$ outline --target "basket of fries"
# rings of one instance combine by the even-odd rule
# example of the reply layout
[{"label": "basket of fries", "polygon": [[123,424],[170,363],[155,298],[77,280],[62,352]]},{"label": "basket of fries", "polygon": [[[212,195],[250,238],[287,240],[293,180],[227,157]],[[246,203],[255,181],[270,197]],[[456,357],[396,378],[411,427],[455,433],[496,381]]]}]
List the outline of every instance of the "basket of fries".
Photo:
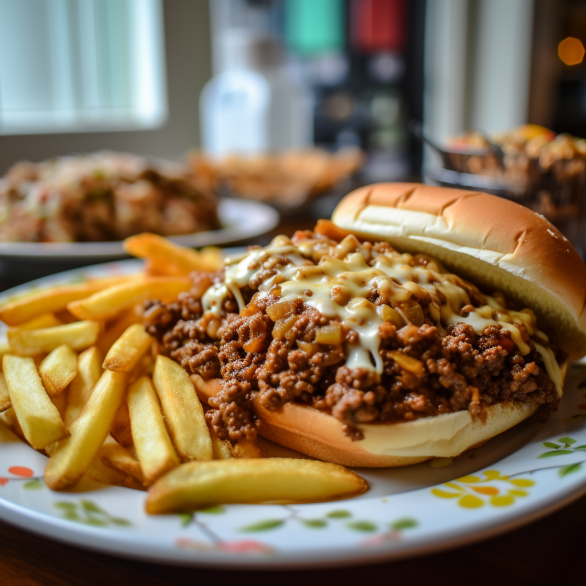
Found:
[{"label": "basket of fries", "polygon": [[445,168],[433,168],[426,170],[426,178],[440,185],[483,191],[511,199],[528,207],[544,216],[563,232],[584,257],[586,249],[583,226],[584,206],[580,203],[586,192],[586,140],[565,134],[558,134],[538,125],[528,124],[490,138],[478,132],[470,132],[449,141],[446,152],[448,163]]}]

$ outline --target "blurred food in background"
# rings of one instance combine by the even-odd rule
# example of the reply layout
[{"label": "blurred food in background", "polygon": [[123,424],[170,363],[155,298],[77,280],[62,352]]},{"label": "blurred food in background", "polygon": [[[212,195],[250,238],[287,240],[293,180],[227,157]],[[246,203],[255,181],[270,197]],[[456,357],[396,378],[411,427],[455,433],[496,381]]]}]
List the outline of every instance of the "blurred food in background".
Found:
[{"label": "blurred food in background", "polygon": [[92,154],[61,157],[38,163],[20,162],[11,167],[0,181],[0,241],[17,242],[83,242],[116,241],[141,232],[151,232],[167,236],[175,236],[219,228],[216,197],[205,190],[195,177],[187,175],[182,166],[162,161],[153,161],[135,155],[104,151]]},{"label": "blurred food in background", "polygon": [[[586,139],[574,137],[566,133],[558,134],[540,125],[529,124],[489,136],[477,131],[470,131],[447,141],[445,149],[447,156],[443,159],[446,172],[439,170],[428,170],[425,174],[435,182],[447,186],[477,188],[513,199],[527,206],[546,217],[570,239],[579,251],[583,253],[582,237],[580,228],[581,216],[581,202],[586,195]],[[475,184],[471,176],[477,176],[483,185]]]},{"label": "blurred food in background", "polygon": [[[420,147],[407,132],[406,123],[411,115],[421,116],[422,104],[424,2],[420,0],[216,0],[210,3],[213,77],[206,85],[199,100],[203,152],[215,158],[227,159],[233,155],[255,157],[309,149],[314,145],[332,152],[351,147],[363,151],[363,179],[368,182],[404,179],[417,176],[420,164]],[[304,198],[306,180],[299,178],[291,186],[283,185],[284,194],[275,203],[281,208],[282,199],[291,200]],[[246,187],[247,196],[268,200],[273,172],[256,195]],[[257,177],[259,164],[255,162],[250,174]],[[233,190],[242,195],[245,189]]]},{"label": "blurred food in background", "polygon": [[207,188],[218,193],[263,201],[282,209],[295,208],[315,197],[337,188],[341,188],[362,165],[364,154],[357,148],[345,148],[333,154],[321,149],[312,149],[254,156],[233,155],[220,159],[213,159],[200,152],[194,152],[188,155],[188,165],[194,177]]}]

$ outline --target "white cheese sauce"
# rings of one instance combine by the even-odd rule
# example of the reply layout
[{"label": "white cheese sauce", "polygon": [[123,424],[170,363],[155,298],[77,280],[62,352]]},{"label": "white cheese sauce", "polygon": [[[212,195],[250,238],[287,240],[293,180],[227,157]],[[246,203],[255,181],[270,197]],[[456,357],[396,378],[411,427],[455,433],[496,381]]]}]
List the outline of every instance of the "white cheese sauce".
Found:
[{"label": "white cheese sauce", "polygon": [[[297,247],[286,237],[278,236],[265,248],[252,249],[245,256],[227,260],[224,281],[209,288],[202,298],[203,309],[221,314],[224,301],[231,292],[241,311],[245,304],[241,291],[254,279],[258,281],[261,271],[266,269],[265,263],[273,257],[281,257],[279,262],[270,263],[273,270],[271,276],[263,280],[257,288],[262,293],[277,294],[286,300],[300,299],[307,305],[315,308],[326,317],[339,319],[344,326],[358,333],[359,343],[345,345],[346,363],[350,368],[364,368],[382,374],[383,364],[379,350],[379,327],[384,321],[376,305],[367,299],[375,290],[393,308],[406,324],[412,322],[404,304],[424,298],[429,302],[429,316],[437,327],[441,336],[446,334],[446,327],[459,323],[469,324],[479,336],[487,327],[499,325],[510,333],[513,341],[522,355],[529,354],[530,348],[518,326],[523,326],[529,336],[538,336],[542,341],[548,338],[537,329],[535,317],[531,310],[516,311],[505,309],[496,297],[483,296],[477,292],[476,297],[485,298],[485,304],[468,311],[472,306],[469,293],[476,288],[456,275],[441,271],[434,261],[425,266],[408,264],[412,259],[411,255],[394,252],[377,252],[358,245],[356,239],[350,236],[337,246],[316,265],[311,260],[315,240],[304,241]],[[562,392],[562,374],[551,349],[534,341],[536,349],[542,357],[547,373],[555,385],[559,397]],[[464,306],[468,306],[466,314],[462,315]],[[370,265],[364,260],[371,257]]]}]

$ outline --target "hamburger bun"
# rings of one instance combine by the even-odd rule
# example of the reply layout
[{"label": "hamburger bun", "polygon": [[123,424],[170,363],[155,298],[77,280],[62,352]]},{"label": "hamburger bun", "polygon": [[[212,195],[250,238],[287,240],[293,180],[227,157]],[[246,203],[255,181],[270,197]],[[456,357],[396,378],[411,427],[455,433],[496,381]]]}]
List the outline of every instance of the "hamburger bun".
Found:
[{"label": "hamburger bun", "polygon": [[566,351],[572,361],[586,355],[586,266],[567,238],[542,216],[516,203],[489,194],[411,183],[385,183],[363,187],[347,195],[336,208],[331,221],[337,226],[372,240],[387,241],[399,251],[428,254],[440,260],[449,270],[473,283],[486,292],[500,291],[513,301],[534,311],[542,328],[553,334],[557,345]]},{"label": "hamburger bun", "polygon": [[[260,419],[259,435],[273,442],[317,459],[351,467],[395,467],[415,464],[437,457],[455,457],[471,447],[476,447],[519,423],[533,414],[538,407],[519,402],[500,403],[488,408],[486,421],[473,420],[468,410],[402,423],[359,425],[365,439],[353,442],[344,432],[342,422],[332,416],[311,407],[292,403],[285,404],[279,411],[268,411],[255,399],[254,404],[256,412]],[[221,379],[204,380],[197,374],[190,376],[200,398],[203,402],[221,390]]]},{"label": "hamburger bun", "polygon": [[[534,310],[539,323],[573,359],[586,354],[586,266],[566,238],[543,217],[515,203],[486,194],[416,184],[396,183],[364,187],[346,196],[335,210],[331,220],[336,226],[372,241],[387,241],[400,252],[423,253],[437,258],[451,271],[477,285],[488,293],[499,290],[516,303]],[[467,410],[399,423],[357,424],[364,438],[353,442],[344,432],[343,423],[329,414],[301,404],[287,403],[279,411],[268,411],[256,398],[253,405],[260,420],[259,434],[272,441],[318,459],[354,467],[390,467],[414,464],[436,457],[455,457],[516,425],[533,414],[538,407],[513,400],[497,403],[487,408],[485,419],[473,418]],[[205,381],[197,375],[191,376],[200,397],[204,400],[220,391],[221,379]],[[554,381],[560,393],[567,365],[554,365],[558,375]]]}]

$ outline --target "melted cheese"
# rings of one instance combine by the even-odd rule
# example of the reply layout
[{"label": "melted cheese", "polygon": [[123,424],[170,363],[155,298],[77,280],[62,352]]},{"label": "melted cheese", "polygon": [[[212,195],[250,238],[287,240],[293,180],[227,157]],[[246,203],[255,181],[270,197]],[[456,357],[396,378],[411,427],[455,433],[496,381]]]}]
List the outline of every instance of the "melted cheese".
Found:
[{"label": "melted cheese", "polygon": [[[497,297],[483,296],[470,284],[453,274],[440,271],[435,263],[424,266],[410,264],[411,255],[388,252],[380,253],[355,245],[356,241],[345,240],[332,251],[332,255],[325,254],[317,265],[310,260],[313,250],[313,241],[304,241],[297,247],[286,237],[278,236],[268,247],[250,250],[244,257],[228,259],[225,271],[225,280],[207,290],[202,299],[204,310],[221,314],[224,301],[231,294],[242,311],[245,304],[241,290],[255,280],[260,293],[280,295],[285,300],[301,299],[307,305],[315,308],[327,317],[340,320],[344,326],[357,332],[360,343],[345,345],[346,363],[350,368],[364,368],[382,374],[383,364],[379,350],[380,342],[379,327],[384,321],[376,307],[368,298],[375,291],[402,316],[405,323],[411,322],[405,305],[425,296],[429,304],[429,316],[437,327],[440,335],[445,335],[447,326],[463,323],[470,325],[479,336],[487,327],[499,325],[508,332],[522,355],[530,353],[530,347],[519,326],[530,336],[536,336],[543,341],[548,338],[536,328],[535,316],[530,310],[514,311],[505,309]],[[554,383],[560,397],[563,378],[551,349],[534,341],[536,349],[541,355],[547,372]],[[484,305],[469,310],[472,306],[470,295],[473,291],[476,298],[484,298]],[[468,305],[466,313],[461,310]]]}]

